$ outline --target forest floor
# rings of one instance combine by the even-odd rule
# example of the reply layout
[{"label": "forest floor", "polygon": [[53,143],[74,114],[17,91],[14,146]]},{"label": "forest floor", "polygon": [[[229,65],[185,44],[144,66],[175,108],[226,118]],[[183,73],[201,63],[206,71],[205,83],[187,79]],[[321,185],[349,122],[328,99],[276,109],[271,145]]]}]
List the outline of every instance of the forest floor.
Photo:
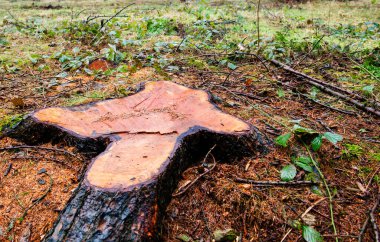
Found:
[{"label": "forest floor", "polygon": [[[375,1],[313,1],[305,3],[282,3],[262,0],[259,22],[257,16],[257,3],[248,1],[202,1],[187,4],[167,1],[136,2],[130,6],[124,1],[61,1],[53,3],[45,1],[0,1],[0,129],[0,133],[16,125],[25,115],[38,109],[53,106],[71,106],[112,98],[124,97],[135,93],[137,84],[147,81],[169,80],[187,86],[208,91],[219,108],[256,126],[272,142],[269,152],[240,160],[218,160],[215,168],[200,179],[181,196],[173,197],[163,223],[162,237],[167,241],[212,241],[216,230],[233,229],[242,241],[303,241],[310,227],[327,241],[375,241],[376,225],[380,225],[379,207],[372,209],[380,198],[380,117],[359,108],[348,101],[326,92],[323,87],[309,84],[308,80],[275,65],[269,60],[276,59],[301,72],[335,87],[351,92],[348,97],[379,111],[380,61],[380,4]],[[13,139],[2,137],[0,141],[0,241],[41,240],[54,222],[80,181],[89,159],[64,143],[46,144],[31,148]],[[237,183],[235,178],[247,178],[257,181],[318,181],[320,186],[278,186],[258,187],[248,183]],[[183,177],[178,187],[193,180],[205,170],[200,160],[183,173]],[[371,212],[375,219],[363,227]]]}]

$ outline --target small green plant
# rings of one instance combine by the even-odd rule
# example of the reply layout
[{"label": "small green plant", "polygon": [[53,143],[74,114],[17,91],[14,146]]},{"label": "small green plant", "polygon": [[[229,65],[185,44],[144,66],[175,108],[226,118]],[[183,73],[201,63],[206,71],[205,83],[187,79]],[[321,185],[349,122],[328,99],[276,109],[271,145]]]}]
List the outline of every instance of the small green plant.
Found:
[{"label": "small green plant", "polygon": [[281,98],[285,97],[285,93],[283,89],[281,88],[280,87],[277,91],[277,94],[279,98]]},{"label": "small green plant", "polygon": [[72,48],[74,49],[70,52],[58,52],[53,54],[51,58],[56,59],[61,63],[61,68],[64,70],[76,70],[82,67],[83,66],[88,65],[92,60],[96,59],[97,54],[91,51],[80,53],[80,49],[78,48]]},{"label": "small green plant", "polygon": [[371,96],[373,93],[374,89],[374,85],[369,85],[362,87],[361,90],[366,96]]},{"label": "small green plant", "polygon": [[363,148],[360,146],[359,145],[346,143],[347,144],[344,144],[345,149],[342,151],[342,155],[345,157],[350,159],[355,158],[359,158],[363,153]]},{"label": "small green plant", "polygon": [[6,39],[5,37],[0,36],[0,47],[4,47],[9,45],[9,43]]},{"label": "small green plant", "polygon": [[108,44],[109,48],[105,48],[101,50],[101,54],[108,60],[115,63],[119,63],[125,59],[126,55],[127,54],[119,51],[118,51],[115,45]]},{"label": "small green plant", "polygon": [[343,139],[341,135],[334,133],[330,132],[326,132],[322,134],[319,133],[311,129],[303,127],[297,124],[296,124],[290,132],[279,136],[275,139],[275,143],[280,146],[285,147],[289,146],[288,145],[288,141],[292,136],[301,137],[305,135],[316,135],[316,137],[312,140],[311,144],[312,148],[314,151],[318,151],[320,148],[322,144],[323,139],[326,139],[335,145],[335,144]]},{"label": "small green plant", "polygon": [[[313,180],[317,174],[322,181],[326,190],[326,193],[329,199],[329,203],[331,222],[335,236],[337,232],[334,220],[333,207],[333,199],[332,194],[325,178],[319,166],[318,162],[314,159],[310,150],[309,146],[315,151],[319,150],[322,144],[323,139],[326,139],[335,145],[337,142],[342,141],[343,137],[341,135],[331,132],[319,133],[311,129],[303,127],[298,124],[296,124],[289,132],[279,136],[275,140],[276,144],[283,147],[287,147],[289,139],[294,135],[300,141],[307,151],[309,157],[299,157],[293,160],[294,164],[286,165],[281,171],[281,179],[285,181],[289,181],[294,179],[297,173],[296,165],[299,167],[310,173],[306,176]],[[304,239],[309,242],[319,241],[323,241],[322,236],[316,230],[311,227],[307,226],[302,226],[302,231]],[[311,142],[308,146],[304,140],[304,136],[313,137]],[[316,191],[319,191],[318,187]]]}]

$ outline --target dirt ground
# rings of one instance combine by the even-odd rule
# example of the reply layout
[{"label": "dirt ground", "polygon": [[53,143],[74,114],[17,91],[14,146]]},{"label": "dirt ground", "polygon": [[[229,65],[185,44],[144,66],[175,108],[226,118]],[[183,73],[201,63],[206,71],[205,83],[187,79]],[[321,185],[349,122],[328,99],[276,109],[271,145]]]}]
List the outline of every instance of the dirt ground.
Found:
[{"label": "dirt ground", "polygon": [[[278,83],[263,80],[252,83],[246,80],[243,76],[252,75],[263,75],[265,68],[257,62],[247,64],[227,80],[225,75],[199,72],[190,68],[185,72],[163,77],[151,68],[143,68],[132,75],[130,87],[144,80],[159,80],[165,78],[192,87],[199,88],[209,91],[218,105],[223,111],[237,116],[256,126],[270,141],[287,130],[279,124],[284,117],[293,120],[302,120],[303,125],[321,132],[332,131],[343,135],[344,141],[335,145],[326,143],[318,153],[314,153],[333,193],[333,210],[340,241],[356,241],[370,209],[375,202],[379,193],[379,181],[373,178],[378,174],[379,162],[367,155],[379,151],[378,139],[372,138],[380,133],[379,119],[338,101],[334,106],[352,110],[352,115],[344,114],[323,107],[303,98],[294,91],[301,92],[306,89],[307,85],[293,76],[278,70],[275,79],[284,82],[292,88],[285,90],[285,97],[277,96]],[[291,161],[291,156],[305,153],[296,140],[291,140],[291,145],[285,149],[272,144],[268,154],[260,154],[240,160],[218,160],[215,168],[197,182],[181,196],[174,197],[169,206],[163,224],[163,236],[166,241],[179,241],[179,235],[187,235],[195,241],[211,241],[214,230],[233,228],[243,241],[282,241],[302,241],[302,232],[291,227],[292,221],[299,220],[302,213],[311,208],[307,215],[303,217],[302,222],[315,227],[324,237],[325,241],[335,241],[331,225],[328,198],[313,193],[309,186],[286,187],[255,187],[249,184],[235,183],[234,178],[247,178],[263,181],[278,181],[280,169]],[[43,147],[50,147],[54,150],[24,148],[4,150],[0,150],[1,172],[0,208],[2,216],[0,218],[0,240],[11,241],[30,236],[33,241],[40,240],[50,228],[78,184],[78,180],[86,163],[86,159],[80,156],[73,147],[68,147],[63,144],[44,144]],[[112,90],[113,85],[112,78],[105,80],[94,79],[89,76],[70,79],[79,86],[65,87],[68,93],[99,85],[105,90]],[[25,91],[24,107],[18,107],[27,112],[45,106],[44,99],[32,97]],[[202,165],[198,163],[186,170],[179,185],[195,179],[202,171]],[[347,143],[360,145],[363,149],[356,155],[351,155],[345,152]],[[23,145],[15,140],[4,138],[0,140],[0,147]],[[373,241],[374,237],[370,224],[363,237],[365,241]],[[49,105],[59,103],[60,97],[54,89],[46,95],[54,97]],[[295,179],[299,181],[305,180],[306,173],[300,170]],[[328,100],[329,96],[320,93]],[[15,108],[8,102],[9,108]],[[379,213],[376,217],[379,225]],[[322,192],[324,187],[318,186]]]}]

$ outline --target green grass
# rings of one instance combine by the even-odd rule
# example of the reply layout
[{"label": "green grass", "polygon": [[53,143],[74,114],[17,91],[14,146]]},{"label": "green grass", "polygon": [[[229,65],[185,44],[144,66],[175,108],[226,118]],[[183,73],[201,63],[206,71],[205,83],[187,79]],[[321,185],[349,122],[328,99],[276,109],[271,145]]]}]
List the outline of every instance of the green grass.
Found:
[{"label": "green grass", "polygon": [[[87,72],[86,67],[91,60],[102,57],[118,63],[134,61],[141,54],[145,56],[143,65],[154,67],[159,72],[169,67],[173,69],[173,63],[178,59],[184,60],[190,66],[200,69],[215,69],[220,64],[194,56],[198,52],[219,52],[230,53],[235,51],[258,52],[266,57],[290,60],[307,52],[314,56],[323,53],[343,53],[363,60],[358,75],[353,70],[349,79],[356,83],[353,88],[359,89],[372,84],[378,89],[379,70],[378,61],[374,56],[376,48],[380,48],[380,4],[366,0],[350,1],[311,1],[307,3],[294,5],[280,4],[276,1],[263,0],[260,15],[260,49],[257,49],[257,24],[256,3],[241,0],[233,1],[195,1],[189,4],[158,0],[135,4],[127,8],[119,18],[112,19],[105,27],[101,29],[101,21],[109,18],[98,18],[86,23],[88,16],[104,15],[111,16],[133,1],[63,1],[51,3],[55,6],[60,6],[60,9],[41,9],[41,6],[47,6],[49,2],[21,1],[8,1],[0,0],[0,48],[0,72],[14,72],[32,67],[38,71],[45,70],[49,72],[72,71]],[[178,54],[177,47],[180,43],[183,54]]]}]

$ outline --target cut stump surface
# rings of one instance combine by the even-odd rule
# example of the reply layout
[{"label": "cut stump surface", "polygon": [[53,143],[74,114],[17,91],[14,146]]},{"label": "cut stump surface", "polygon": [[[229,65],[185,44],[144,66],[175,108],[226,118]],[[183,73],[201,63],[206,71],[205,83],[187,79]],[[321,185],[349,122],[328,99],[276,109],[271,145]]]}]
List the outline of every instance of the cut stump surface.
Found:
[{"label": "cut stump surface", "polygon": [[225,156],[238,157],[251,154],[264,147],[259,135],[255,128],[239,119],[222,112],[210,102],[208,93],[192,89],[170,82],[147,82],[144,89],[136,94],[125,98],[102,101],[82,106],[65,108],[49,108],[40,110],[27,117],[11,135],[30,143],[63,139],[76,145],[82,149],[92,149],[102,153],[95,157],[88,168],[83,181],[60,216],[53,229],[45,239],[53,241],[60,240],[95,240],[99,239],[112,240],[157,240],[157,223],[161,218],[180,177],[181,173],[193,162],[204,154],[214,144],[218,145],[214,152]]}]

